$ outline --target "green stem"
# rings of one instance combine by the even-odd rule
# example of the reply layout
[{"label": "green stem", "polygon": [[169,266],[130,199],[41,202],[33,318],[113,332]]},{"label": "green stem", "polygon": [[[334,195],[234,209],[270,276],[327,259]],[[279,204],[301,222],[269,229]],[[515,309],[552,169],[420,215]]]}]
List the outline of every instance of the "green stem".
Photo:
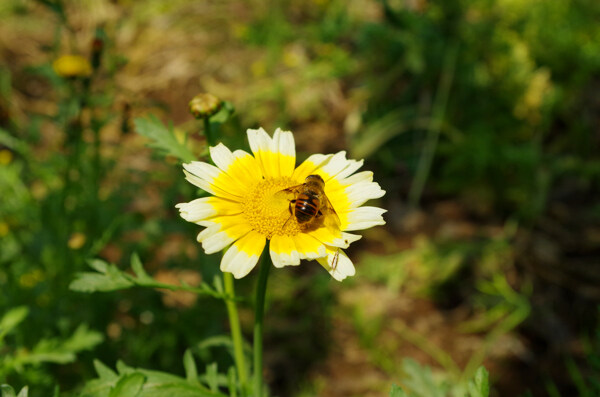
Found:
[{"label": "green stem", "polygon": [[253,354],[254,362],[254,368],[253,397],[262,397],[263,383],[262,375],[263,369],[263,359],[262,352],[263,344],[263,337],[262,333],[263,329],[263,321],[265,297],[266,293],[268,276],[271,265],[268,260],[269,256],[269,250],[267,245],[264,252],[262,260],[260,264],[259,273],[256,289],[255,314]]},{"label": "green stem", "polygon": [[214,138],[212,134],[210,119],[209,117],[204,117],[203,121],[204,123],[204,131],[205,137],[209,146],[213,146],[215,145]]},{"label": "green stem", "polygon": [[[231,335],[234,347],[234,358],[237,371],[242,390],[245,390],[248,379],[244,354],[243,349],[243,342],[240,323],[236,303],[234,299],[228,299],[224,302],[226,303],[231,331]],[[235,296],[233,275],[230,273],[224,272],[224,285],[226,294],[234,298]]]}]

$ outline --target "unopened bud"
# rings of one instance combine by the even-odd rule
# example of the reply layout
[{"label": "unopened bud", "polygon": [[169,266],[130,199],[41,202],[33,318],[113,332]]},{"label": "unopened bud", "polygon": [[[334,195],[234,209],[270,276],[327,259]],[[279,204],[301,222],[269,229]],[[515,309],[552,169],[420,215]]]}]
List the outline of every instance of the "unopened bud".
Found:
[{"label": "unopened bud", "polygon": [[91,75],[92,69],[89,61],[85,58],[79,55],[64,55],[56,59],[53,63],[53,68],[56,74],[63,77],[86,77]]},{"label": "unopened bud", "polygon": [[189,103],[189,109],[191,114],[197,119],[202,119],[207,118],[215,114],[220,110],[223,105],[223,101],[211,94],[207,93],[203,93],[195,96]]},{"label": "unopened bud", "polygon": [[98,37],[97,37],[93,39],[91,47],[91,65],[93,68],[95,70],[99,68],[101,63],[102,54],[104,47],[104,43],[102,39]]}]

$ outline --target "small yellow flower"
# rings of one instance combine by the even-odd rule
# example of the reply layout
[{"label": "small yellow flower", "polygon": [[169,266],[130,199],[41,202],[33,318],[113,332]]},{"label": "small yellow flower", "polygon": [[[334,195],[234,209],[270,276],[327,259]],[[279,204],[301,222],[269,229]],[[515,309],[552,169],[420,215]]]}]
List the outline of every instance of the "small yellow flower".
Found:
[{"label": "small yellow flower", "polygon": [[[384,224],[382,215],[386,210],[375,207],[361,206],[368,200],[381,197],[386,193],[373,181],[371,172],[365,171],[354,174],[364,162],[347,159],[344,151],[332,155],[314,154],[296,168],[295,142],[292,133],[278,129],[271,138],[262,128],[257,130],[248,130],[248,139],[253,155],[241,150],[231,151],[222,144],[210,148],[211,157],[216,166],[201,162],[184,163],[186,180],[213,195],[177,205],[181,215],[186,220],[205,227],[198,235],[198,240],[207,254],[215,253],[228,247],[221,261],[221,271],[232,273],[235,278],[242,278],[254,268],[268,240],[270,240],[270,257],[275,267],[300,265],[300,259],[316,259],[335,279],[341,280],[356,273],[353,263],[342,250],[361,237],[347,232]],[[281,199],[280,191],[302,184],[309,175],[320,175],[324,182],[324,191],[339,219],[338,228],[325,227],[326,222],[317,223],[311,222],[301,223],[292,215],[290,199]]]},{"label": "small yellow flower", "polygon": [[10,231],[10,227],[9,226],[6,222],[0,221],[0,237],[4,237],[8,235]]},{"label": "small yellow flower", "polygon": [[86,240],[86,236],[83,234],[79,232],[74,232],[70,237],[67,243],[69,248],[73,250],[77,250],[81,248],[85,244]]},{"label": "small yellow flower", "polygon": [[63,77],[86,77],[92,74],[92,67],[87,59],[79,55],[64,55],[56,59],[53,63],[53,68],[56,74]]},{"label": "small yellow flower", "polygon": [[1,149],[0,152],[0,165],[6,165],[10,164],[13,158],[13,154],[7,149]]}]

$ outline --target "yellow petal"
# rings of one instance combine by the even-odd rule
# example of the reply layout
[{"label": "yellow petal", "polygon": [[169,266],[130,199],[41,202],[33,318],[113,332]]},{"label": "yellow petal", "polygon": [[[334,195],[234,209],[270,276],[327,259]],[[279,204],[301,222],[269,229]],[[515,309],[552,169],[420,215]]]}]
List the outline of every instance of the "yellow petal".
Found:
[{"label": "yellow petal", "polygon": [[253,231],[251,231],[232,245],[225,253],[221,262],[220,269],[225,272],[231,272],[236,279],[241,278],[248,274],[256,265],[266,243],[265,237]]}]

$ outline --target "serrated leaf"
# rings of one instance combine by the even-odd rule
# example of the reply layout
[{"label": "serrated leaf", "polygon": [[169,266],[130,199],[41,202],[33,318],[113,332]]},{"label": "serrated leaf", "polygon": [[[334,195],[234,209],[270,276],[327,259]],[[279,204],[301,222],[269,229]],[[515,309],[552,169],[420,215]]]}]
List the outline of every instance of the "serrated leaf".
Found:
[{"label": "serrated leaf", "polygon": [[111,379],[107,377],[88,381],[81,392],[80,397],[109,397],[111,391],[123,377],[136,373],[144,375],[146,380],[136,397],[227,397],[220,392],[212,392],[198,383],[194,383],[177,376],[163,372],[132,368],[119,361],[117,365],[120,375]]},{"label": "serrated leaf", "polygon": [[197,382],[198,376],[196,364],[192,353],[190,349],[187,349],[184,354],[183,361],[186,377],[187,380],[193,382]]},{"label": "serrated leaf", "polygon": [[91,267],[98,271],[98,273],[89,272],[79,273],[75,274],[75,280],[72,281],[69,287],[70,289],[81,292],[111,291],[129,288],[135,285],[129,278],[130,276],[118,269],[115,265],[99,260],[93,260],[88,262]]},{"label": "serrated leaf", "polygon": [[135,372],[135,370],[131,367],[127,366],[122,360],[118,360],[116,364],[116,368],[119,375]]},{"label": "serrated leaf", "polygon": [[7,334],[16,327],[28,316],[29,310],[26,306],[21,306],[14,308],[5,313],[0,321],[0,340],[1,342],[6,334]]},{"label": "serrated leaf", "polygon": [[18,394],[17,397],[28,397],[28,386],[24,386]]},{"label": "serrated leaf", "polygon": [[410,391],[412,396],[419,397],[446,397],[446,387],[440,384],[433,379],[432,373],[430,367],[422,366],[412,359],[405,359],[403,362],[403,370],[407,376],[403,383]]},{"label": "serrated leaf", "polygon": [[129,374],[125,375],[119,379],[115,386],[110,392],[109,397],[136,397],[139,395],[146,380],[146,377],[142,374],[138,372],[136,372]]},{"label": "serrated leaf", "polygon": [[144,268],[137,252],[134,252],[131,257],[130,263],[133,271],[137,278],[141,281],[154,281],[150,275],[146,272]]},{"label": "serrated leaf", "polygon": [[95,369],[100,379],[105,380],[116,380],[118,377],[117,373],[115,372],[107,366],[100,361],[96,359],[93,363]]},{"label": "serrated leaf", "polygon": [[394,384],[393,384],[391,389],[390,392],[390,397],[408,397],[408,396],[404,390],[400,387]]},{"label": "serrated leaf", "polygon": [[489,397],[489,374],[487,370],[481,365],[476,372],[473,380],[470,381],[468,387],[470,397]]},{"label": "serrated leaf", "polygon": [[137,133],[151,140],[149,146],[153,147],[166,154],[174,156],[184,162],[191,162],[196,158],[191,151],[183,144],[178,141],[172,130],[166,128],[153,114],[146,118],[136,118],[134,121]]},{"label": "serrated leaf", "polygon": [[218,391],[218,386],[219,382],[218,375],[218,368],[217,363],[212,363],[206,366],[206,373],[205,378],[208,385],[211,391],[215,392]]},{"label": "serrated leaf", "polygon": [[64,342],[62,348],[69,351],[78,352],[78,351],[91,349],[104,340],[103,335],[99,332],[93,330],[89,330],[87,324],[81,324],[75,331],[71,337]]},{"label": "serrated leaf", "polygon": [[2,393],[2,397],[16,397],[14,390],[11,386],[4,384],[2,385],[0,385],[0,389]]},{"label": "serrated leaf", "polygon": [[99,291],[104,292],[130,288],[134,285],[130,280],[123,278],[112,278],[108,276],[97,273],[91,273],[87,272],[85,273],[77,273],[74,280],[70,283],[69,288],[74,291],[91,293]]},{"label": "serrated leaf", "polygon": [[91,259],[89,260],[88,261],[88,265],[95,270],[100,273],[106,273],[109,265],[108,263],[100,259]]}]

